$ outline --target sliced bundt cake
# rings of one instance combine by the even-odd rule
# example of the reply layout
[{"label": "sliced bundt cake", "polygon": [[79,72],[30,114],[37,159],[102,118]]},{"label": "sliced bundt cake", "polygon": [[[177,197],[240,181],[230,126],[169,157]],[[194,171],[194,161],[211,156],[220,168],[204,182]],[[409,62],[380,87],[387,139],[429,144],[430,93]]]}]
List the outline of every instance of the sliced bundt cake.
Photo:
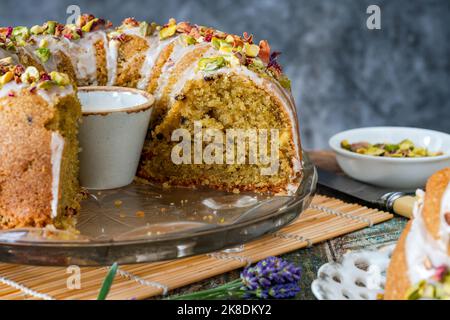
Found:
[{"label": "sliced bundt cake", "polygon": [[[255,44],[252,37],[245,33],[243,38],[213,29],[172,20],[161,26],[128,18],[117,28],[113,29],[111,23],[90,15],[82,15],[74,25],[65,25],[52,21],[32,27],[12,27],[0,28],[0,57],[8,57],[29,68],[24,74],[34,74],[33,82],[19,81],[20,77],[3,87],[2,105],[11,107],[2,110],[5,121],[18,121],[16,128],[22,128],[10,132],[22,137],[27,134],[40,143],[20,146],[30,153],[7,153],[10,162],[3,163],[1,196],[2,224],[7,227],[31,224],[42,225],[64,215],[67,209],[77,208],[75,177],[78,165],[76,158],[76,120],[79,116],[79,106],[69,84],[71,80],[78,85],[111,85],[137,88],[155,94],[156,102],[138,172],[139,177],[169,185],[195,186],[202,185],[230,191],[249,190],[285,193],[296,191],[301,179],[301,150],[296,112],[288,80],[277,61],[278,52],[271,52],[269,44],[265,41]],[[50,180],[39,190],[29,189],[34,196],[25,201],[21,197],[19,185],[12,177],[17,163],[30,184],[40,179],[30,177],[39,174],[27,167],[41,164],[43,181],[50,179],[51,153],[47,147],[60,138],[65,139],[61,164],[60,176],[68,176],[59,188],[58,197],[53,193],[38,197],[39,192],[48,192],[46,185],[53,184]],[[67,85],[51,85],[56,82],[50,75],[68,74]],[[17,192],[17,215],[11,214],[12,192]],[[29,123],[15,114],[31,115],[34,120]],[[1,145],[4,151],[10,140],[3,134]],[[28,101],[39,107],[29,111]],[[50,205],[48,200],[57,198],[59,203]],[[52,92],[50,100],[44,98],[47,92]],[[14,94],[9,96],[9,87],[13,88]],[[34,158],[41,155],[42,164]],[[32,209],[35,204],[39,208],[35,213]],[[56,154],[62,148],[55,148]],[[17,102],[22,99],[28,103]],[[190,140],[190,147],[185,140]]]},{"label": "sliced bundt cake", "polygon": [[75,213],[79,210],[80,193],[78,181],[78,142],[77,137],[78,123],[81,116],[81,108],[76,95],[76,90],[67,75],[58,72],[44,73],[32,66],[25,68],[20,65],[12,65],[10,57],[0,61],[0,229],[23,227],[41,227],[50,224],[65,228],[73,225]]},{"label": "sliced bundt cake", "polygon": [[[229,34],[214,29],[182,22],[178,23],[172,19],[165,25],[160,26],[128,18],[117,28],[113,29],[110,23],[90,15],[82,15],[75,25],[62,25],[52,21],[28,29],[24,27],[4,28],[3,54],[16,54],[22,64],[35,66],[40,71],[56,70],[66,73],[80,85],[104,84],[137,88],[154,94],[156,99],[154,110],[138,173],[141,178],[168,184],[188,186],[204,185],[221,189],[270,191],[283,193],[296,190],[301,176],[301,150],[296,112],[289,86],[289,82],[276,60],[279,53],[271,52],[269,44],[265,41],[255,44],[252,37],[245,33],[243,37]],[[201,138],[200,144],[177,152],[180,143],[179,130],[186,133],[183,138]],[[225,143],[235,139],[233,149],[217,146]],[[235,134],[244,134],[243,141],[226,135],[231,132]],[[237,152],[239,142],[246,152]]]}]

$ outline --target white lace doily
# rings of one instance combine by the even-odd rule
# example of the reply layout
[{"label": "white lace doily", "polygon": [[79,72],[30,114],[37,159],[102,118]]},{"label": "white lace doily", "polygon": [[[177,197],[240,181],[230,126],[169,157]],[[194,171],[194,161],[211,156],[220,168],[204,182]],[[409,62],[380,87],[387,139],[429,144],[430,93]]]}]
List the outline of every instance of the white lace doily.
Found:
[{"label": "white lace doily", "polygon": [[318,278],[312,282],[312,291],[316,298],[320,300],[375,300],[379,294],[383,294],[386,277],[386,271],[389,264],[390,258],[395,245],[391,245],[374,250],[357,251],[348,253],[343,256],[340,262],[327,263],[320,268],[318,272]]}]

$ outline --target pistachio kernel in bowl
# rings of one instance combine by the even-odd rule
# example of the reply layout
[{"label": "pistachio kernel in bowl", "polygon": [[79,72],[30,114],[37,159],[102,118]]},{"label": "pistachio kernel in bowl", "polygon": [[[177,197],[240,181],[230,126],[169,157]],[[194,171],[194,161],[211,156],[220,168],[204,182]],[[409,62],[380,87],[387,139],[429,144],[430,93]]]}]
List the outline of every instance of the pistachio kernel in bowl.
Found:
[{"label": "pistachio kernel in bowl", "polygon": [[363,141],[361,142],[351,143],[347,140],[341,141],[341,148],[353,152],[366,155],[386,157],[399,158],[406,158],[429,157],[438,156],[443,155],[443,152],[429,152],[427,148],[419,147],[415,146],[413,142],[408,139],[406,139],[397,144],[387,143],[380,143],[372,144],[368,142]]}]

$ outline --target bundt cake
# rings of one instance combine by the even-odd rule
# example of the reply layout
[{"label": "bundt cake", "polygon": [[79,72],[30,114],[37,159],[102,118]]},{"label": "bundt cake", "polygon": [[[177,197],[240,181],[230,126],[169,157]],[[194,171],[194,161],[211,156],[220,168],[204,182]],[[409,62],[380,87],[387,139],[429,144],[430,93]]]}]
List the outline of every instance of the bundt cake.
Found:
[{"label": "bundt cake", "polygon": [[31,66],[25,68],[20,65],[12,65],[12,58],[3,58],[0,63],[0,229],[19,227],[42,227],[51,223],[60,227],[66,228],[74,224],[73,215],[78,211],[80,197],[78,181],[78,141],[77,137],[78,123],[81,116],[81,107],[76,96],[76,91],[67,75],[58,72],[44,73]]},{"label": "bundt cake", "polygon": [[[255,45],[252,36],[245,33],[243,37],[225,33],[214,29],[183,22],[178,23],[172,19],[165,25],[137,21],[131,18],[125,19],[119,27],[113,28],[111,23],[90,15],[81,15],[75,24],[65,25],[52,21],[29,28],[23,26],[0,28],[0,55],[9,57],[24,66],[33,67],[41,73],[61,72],[67,75],[75,86],[86,86],[97,85],[131,87],[147,91],[155,96],[156,101],[137,174],[140,178],[170,186],[205,186],[234,192],[253,191],[284,193],[294,192],[300,183],[301,175],[301,152],[298,125],[295,107],[290,90],[290,83],[277,61],[278,52],[272,52],[267,40]],[[195,142],[188,145],[183,139],[190,137]]]},{"label": "bundt cake", "polygon": [[433,174],[427,183],[425,195],[421,190],[417,192],[419,199],[415,204],[413,220],[409,222],[400,238],[396,248],[393,253],[390,265],[388,269],[385,295],[385,299],[393,300],[414,299],[450,299],[450,247],[449,243],[450,235],[450,167]]}]

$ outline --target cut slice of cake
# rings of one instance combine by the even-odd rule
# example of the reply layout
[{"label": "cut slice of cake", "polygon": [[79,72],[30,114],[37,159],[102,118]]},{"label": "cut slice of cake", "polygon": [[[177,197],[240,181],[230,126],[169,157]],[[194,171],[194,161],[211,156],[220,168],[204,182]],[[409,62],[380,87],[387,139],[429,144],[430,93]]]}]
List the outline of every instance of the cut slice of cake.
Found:
[{"label": "cut slice of cake", "polygon": [[413,219],[407,225],[400,238],[392,257],[387,273],[386,289],[385,298],[389,300],[442,299],[450,299],[450,176],[450,167],[434,173],[427,182],[425,195],[420,189],[417,193],[419,199],[415,205]]},{"label": "cut slice of cake", "polygon": [[51,223],[60,228],[67,228],[75,224],[74,217],[79,209],[80,192],[78,180],[78,125],[81,115],[81,107],[76,95],[76,88],[71,84],[70,79],[66,74],[55,72],[48,73],[40,72],[34,67],[25,68],[20,65],[10,65],[8,59],[0,61],[0,225],[0,229],[27,227],[43,227]]}]

